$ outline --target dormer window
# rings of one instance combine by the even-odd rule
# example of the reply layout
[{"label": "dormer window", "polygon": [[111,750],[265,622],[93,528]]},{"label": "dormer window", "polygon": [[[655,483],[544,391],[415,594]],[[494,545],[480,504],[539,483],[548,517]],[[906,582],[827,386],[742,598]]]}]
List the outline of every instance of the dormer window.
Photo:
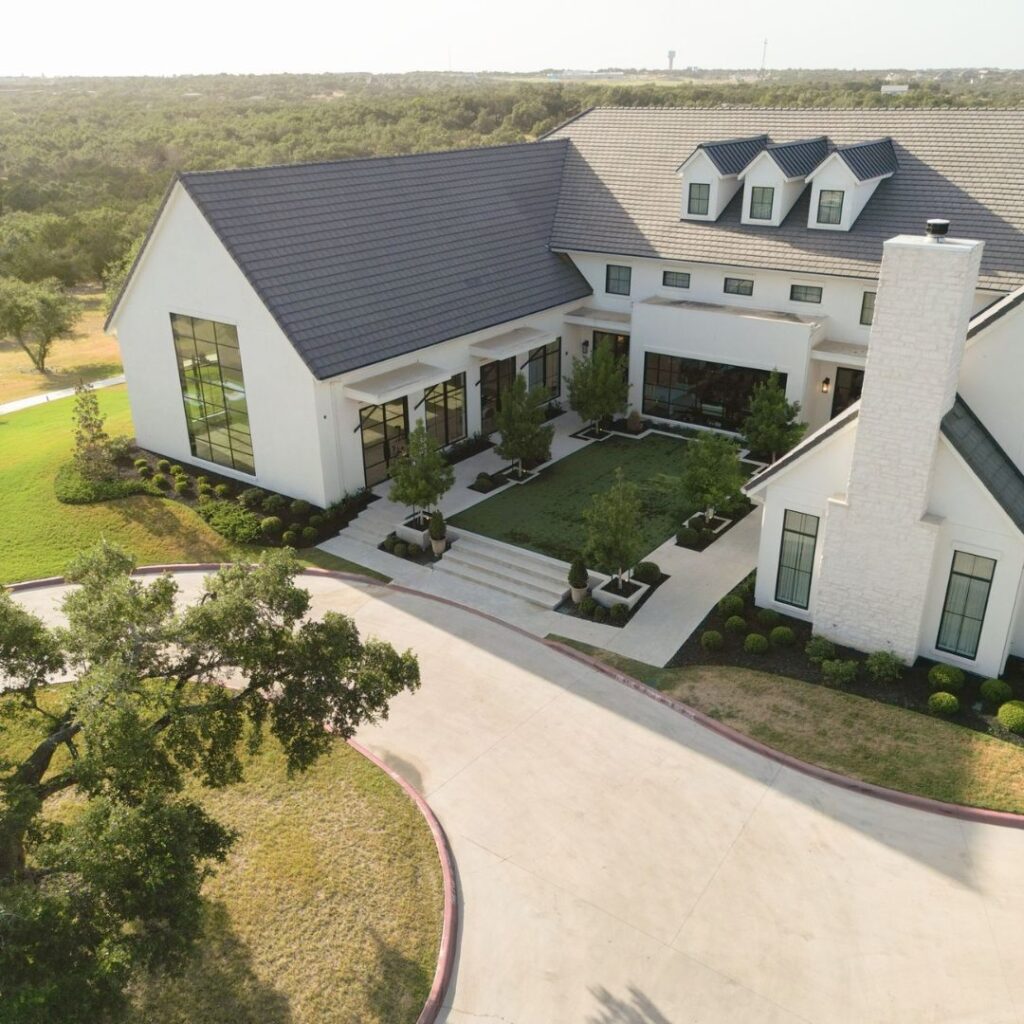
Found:
[{"label": "dormer window", "polygon": [[692,215],[705,216],[709,213],[710,183],[691,182],[689,188],[687,212]]},{"label": "dormer window", "polygon": [[819,193],[819,199],[817,217],[817,223],[828,225],[839,225],[842,221],[842,216],[844,192],[840,190],[822,189]]},{"label": "dormer window", "polygon": [[755,186],[751,188],[749,214],[750,219],[765,220],[771,220],[774,202],[774,187]]}]

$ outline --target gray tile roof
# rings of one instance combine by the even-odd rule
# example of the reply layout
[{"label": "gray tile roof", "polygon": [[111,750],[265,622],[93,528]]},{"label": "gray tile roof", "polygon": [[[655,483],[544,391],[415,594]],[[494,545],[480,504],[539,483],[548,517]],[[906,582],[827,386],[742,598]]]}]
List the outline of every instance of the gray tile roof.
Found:
[{"label": "gray tile roof", "polygon": [[751,137],[701,143],[693,150],[702,149],[708,156],[723,175],[736,175],[765,148],[769,141],[766,134]]},{"label": "gray tile roof", "polygon": [[900,168],[891,139],[885,138],[877,140],[850,145],[836,147],[836,151],[854,173],[858,180],[863,181],[889,174],[893,174]]},{"label": "gray tile roof", "polygon": [[[981,285],[1005,291],[1024,283],[1024,110],[917,110],[596,108],[555,131],[550,137],[570,139],[574,145],[566,161],[552,242],[555,248],[876,279],[884,241],[899,233],[922,234],[928,217],[948,217],[955,235],[985,240]],[[900,171],[881,183],[849,233],[807,228],[809,187],[779,228],[740,224],[740,198],[734,200],[717,222],[680,221],[681,187],[676,169],[704,140],[767,133],[777,142],[825,135],[838,146],[890,137]]]},{"label": "gray tile roof", "polygon": [[767,151],[787,177],[805,177],[829,155],[829,145],[826,136],[820,136],[816,138],[790,142],[772,143],[767,146]]},{"label": "gray tile roof", "polygon": [[973,472],[1011,519],[1020,531],[1024,534],[1024,476],[961,397],[957,395],[954,405],[942,420],[941,430]]},{"label": "gray tile roof", "polygon": [[548,249],[567,141],[554,141],[398,157],[182,174],[182,183],[315,376],[322,379],[587,296],[592,290],[571,262]]}]

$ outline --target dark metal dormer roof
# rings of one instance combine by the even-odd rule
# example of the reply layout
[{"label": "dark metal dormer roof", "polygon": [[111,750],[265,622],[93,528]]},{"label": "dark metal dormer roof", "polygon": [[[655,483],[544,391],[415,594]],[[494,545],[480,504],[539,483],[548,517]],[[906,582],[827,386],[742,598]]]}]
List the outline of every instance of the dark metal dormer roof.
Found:
[{"label": "dark metal dormer roof", "polygon": [[829,145],[827,137],[823,135],[815,138],[786,142],[768,144],[766,150],[786,176],[790,178],[805,177],[829,155]]},{"label": "dark metal dormer roof", "polygon": [[1022,533],[1024,533],[1024,476],[1014,463],[961,397],[957,395],[954,405],[942,420],[941,430],[971,470]]},{"label": "dark metal dormer roof", "polygon": [[851,169],[860,182],[892,174],[898,170],[899,166],[891,139],[887,137],[880,139],[838,147],[835,151]]},{"label": "dark metal dormer roof", "polygon": [[694,153],[700,150],[704,151],[721,174],[730,176],[738,174],[762,151],[766,148],[769,142],[769,136],[764,134],[750,137],[702,143],[698,145]]}]

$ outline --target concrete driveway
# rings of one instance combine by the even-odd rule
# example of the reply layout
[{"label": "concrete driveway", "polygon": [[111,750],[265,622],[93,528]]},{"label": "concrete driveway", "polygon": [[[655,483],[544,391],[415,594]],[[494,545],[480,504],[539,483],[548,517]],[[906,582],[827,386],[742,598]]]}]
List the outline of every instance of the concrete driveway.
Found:
[{"label": "concrete driveway", "polygon": [[[363,631],[417,651],[425,680],[421,692],[395,700],[390,721],[362,731],[358,738],[424,793],[449,834],[458,871],[462,914],[457,972],[441,1019],[454,1024],[742,1024],[1024,1023],[1024,833],[916,812],[827,785],[746,751],[581,664],[478,616],[415,596],[309,577],[317,611],[334,608],[352,614]],[[46,609],[53,593],[26,592],[24,603]],[[199,578],[182,575],[182,585],[193,593]]]}]

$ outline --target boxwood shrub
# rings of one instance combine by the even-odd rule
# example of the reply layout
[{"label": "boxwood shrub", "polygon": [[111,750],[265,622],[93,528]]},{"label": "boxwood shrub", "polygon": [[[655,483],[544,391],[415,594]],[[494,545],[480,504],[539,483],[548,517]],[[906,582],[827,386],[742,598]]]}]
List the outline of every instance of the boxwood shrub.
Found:
[{"label": "boxwood shrub", "polygon": [[303,541],[307,544],[311,544],[315,543],[319,535],[318,530],[312,526],[307,526],[302,529],[301,533]]},{"label": "boxwood shrub", "polygon": [[1003,680],[994,678],[984,680],[980,685],[980,694],[985,703],[993,707],[998,707],[1011,700],[1013,695],[1011,686]]},{"label": "boxwood shrub", "polygon": [[624,625],[629,616],[629,609],[627,605],[623,604],[616,604],[609,610],[609,616],[611,623],[619,625]]},{"label": "boxwood shrub", "polygon": [[232,487],[226,483],[219,483],[214,486],[214,492],[217,497],[223,499],[231,497],[232,493]]},{"label": "boxwood shrub", "polygon": [[834,659],[836,651],[835,646],[831,641],[826,638],[819,636],[812,636],[805,646],[805,654],[810,662],[821,665],[826,661]]},{"label": "boxwood shrub", "polygon": [[826,684],[839,687],[850,685],[855,682],[860,664],[855,659],[832,659],[822,660],[821,667],[823,679]]},{"label": "boxwood shrub", "polygon": [[963,688],[966,681],[965,673],[957,667],[944,664],[936,664],[928,671],[928,681],[933,691],[942,691],[950,693],[959,693]]},{"label": "boxwood shrub", "polygon": [[290,509],[292,515],[298,518],[308,515],[311,510],[311,506],[309,502],[302,499],[296,499],[291,502]]},{"label": "boxwood shrub", "polygon": [[743,643],[744,651],[750,654],[762,654],[767,652],[770,646],[768,638],[762,634],[754,632],[747,635]]},{"label": "boxwood shrub", "polygon": [[609,612],[605,606],[597,604],[593,613],[593,621],[599,623],[603,623],[607,620]]},{"label": "boxwood shrub", "polygon": [[743,634],[747,632],[747,621],[740,615],[732,615],[724,622],[724,628],[727,632],[739,634]]},{"label": "boxwood shrub", "polygon": [[902,658],[887,650],[875,651],[868,656],[865,662],[865,668],[870,678],[876,683],[883,684],[896,682],[900,678],[905,664]]},{"label": "boxwood shrub", "polygon": [[598,606],[596,601],[591,595],[587,594],[581,600],[577,608],[581,614],[589,618],[593,616],[594,611]]},{"label": "boxwood shrub", "polygon": [[258,543],[262,536],[261,521],[259,517],[236,503],[220,499],[215,499],[201,502],[198,507],[199,515],[218,533],[230,540],[239,543]]},{"label": "boxwood shrub", "polygon": [[396,541],[393,550],[394,554],[399,557],[404,558],[408,555],[409,547],[407,543],[403,541]]},{"label": "boxwood shrub", "polygon": [[299,535],[295,530],[289,529],[282,534],[282,543],[290,547],[296,547],[299,541]]},{"label": "boxwood shrub", "polygon": [[735,594],[728,594],[719,601],[717,607],[719,614],[725,617],[737,616],[742,614],[744,610],[744,603],[743,598]]},{"label": "boxwood shrub", "polygon": [[152,477],[153,473],[152,467],[147,463],[144,460],[142,465],[138,467],[138,474],[140,478],[146,479]]},{"label": "boxwood shrub", "polygon": [[187,494],[191,489],[191,481],[186,477],[178,477],[174,483],[174,489],[177,494]]},{"label": "boxwood shrub", "polygon": [[1018,700],[1010,700],[1000,706],[997,713],[997,719],[1002,726],[1011,732],[1020,735],[1024,735],[1024,701]]},{"label": "boxwood shrub", "polygon": [[166,490],[170,488],[171,482],[169,478],[162,472],[154,474],[151,481],[153,485],[161,490]]},{"label": "boxwood shrub", "polygon": [[632,575],[634,580],[641,583],[652,585],[660,581],[661,573],[660,567],[656,563],[649,561],[645,561],[637,564]]},{"label": "boxwood shrub", "polygon": [[264,498],[262,506],[264,512],[270,515],[277,515],[283,511],[288,505],[288,501],[284,496],[275,493],[269,494]]},{"label": "boxwood shrub", "polygon": [[263,505],[266,494],[261,488],[255,487],[249,487],[242,490],[237,497],[238,502],[244,507],[250,510],[255,511],[264,507]]},{"label": "boxwood shrub", "polygon": [[949,717],[956,714],[960,707],[958,697],[950,692],[939,691],[931,694],[928,699],[928,708],[929,712],[935,715],[943,717]]},{"label": "boxwood shrub", "polygon": [[724,641],[722,634],[715,630],[708,630],[701,634],[700,642],[702,647],[705,651],[718,651],[723,647]]},{"label": "boxwood shrub", "polygon": [[133,464],[136,469],[140,469],[144,467],[148,468],[149,464],[147,459],[143,457],[140,457],[133,460]]},{"label": "boxwood shrub", "polygon": [[283,527],[283,521],[278,517],[274,516],[270,516],[262,519],[260,524],[262,533],[268,537],[276,537],[281,534]]},{"label": "boxwood shrub", "polygon": [[760,625],[766,629],[770,629],[781,623],[781,616],[776,610],[765,608],[757,610],[757,619]]},{"label": "boxwood shrub", "polygon": [[686,547],[693,547],[700,541],[700,533],[691,527],[685,526],[677,530],[676,539],[677,544]]},{"label": "boxwood shrub", "polygon": [[171,464],[169,460],[165,458],[157,459],[156,466],[157,470],[163,473],[167,473],[170,470]]},{"label": "boxwood shrub", "polygon": [[789,626],[779,625],[771,629],[769,637],[772,646],[781,648],[793,646],[795,640],[795,636],[793,631]]}]

